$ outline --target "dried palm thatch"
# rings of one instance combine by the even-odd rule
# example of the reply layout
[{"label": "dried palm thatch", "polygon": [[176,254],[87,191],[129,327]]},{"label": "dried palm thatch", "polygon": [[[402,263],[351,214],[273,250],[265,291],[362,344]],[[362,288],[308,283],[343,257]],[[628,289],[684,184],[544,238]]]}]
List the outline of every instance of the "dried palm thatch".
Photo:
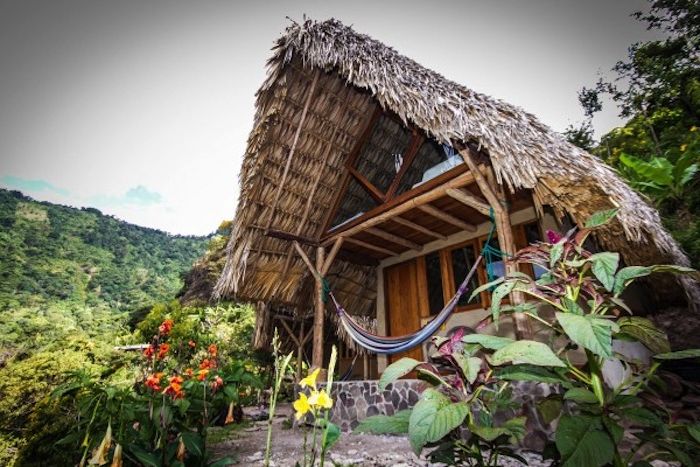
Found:
[{"label": "dried palm thatch", "polygon": [[[345,162],[377,105],[422,130],[441,144],[473,144],[488,156],[499,183],[511,190],[531,190],[537,205],[549,205],[560,215],[567,214],[580,225],[595,211],[617,207],[620,212],[615,222],[596,234],[603,247],[620,251],[628,264],[672,263],[688,266],[688,259],[661,224],[658,213],[608,167],[597,158],[565,141],[561,136],[518,107],[465,88],[424,67],[387,46],[332,19],[322,22],[292,23],[274,47],[267,78],[257,94],[257,110],[240,177],[241,192],[225,268],[216,287],[215,293],[308,308],[312,297],[309,277],[301,261],[291,254],[288,242],[263,236],[267,227],[319,239]],[[375,295],[374,268],[337,261],[331,271],[333,286],[351,311],[370,316]],[[700,297],[695,281],[683,278],[681,283],[692,304]],[[378,139],[387,144],[402,144],[395,134]]]}]

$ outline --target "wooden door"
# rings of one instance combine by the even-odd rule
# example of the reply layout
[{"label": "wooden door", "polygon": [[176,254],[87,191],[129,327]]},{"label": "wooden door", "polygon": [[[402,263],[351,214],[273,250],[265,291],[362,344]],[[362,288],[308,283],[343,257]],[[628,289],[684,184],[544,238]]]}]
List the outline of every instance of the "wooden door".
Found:
[{"label": "wooden door", "polygon": [[[398,336],[413,333],[421,327],[420,317],[420,309],[421,305],[419,288],[418,267],[418,261],[414,259],[384,269],[385,281],[386,309],[389,336]],[[404,357],[410,357],[419,360],[423,360],[422,349],[420,346],[409,351],[389,356],[390,363]]]}]

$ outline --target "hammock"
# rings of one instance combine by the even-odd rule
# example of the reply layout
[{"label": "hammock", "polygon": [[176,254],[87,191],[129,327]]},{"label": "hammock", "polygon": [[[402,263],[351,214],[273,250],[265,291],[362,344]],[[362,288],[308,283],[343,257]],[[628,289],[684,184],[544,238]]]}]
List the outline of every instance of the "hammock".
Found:
[{"label": "hammock", "polygon": [[376,335],[365,330],[356,322],[352,318],[339,303],[330,289],[327,293],[333,302],[340,321],[348,334],[359,345],[373,353],[389,355],[409,350],[420,345],[434,334],[447,320],[453,311],[462,295],[467,291],[469,284],[484,255],[480,255],[474,263],[471,269],[459,287],[456,293],[434,319],[425,326],[414,333],[402,336],[385,337]]}]

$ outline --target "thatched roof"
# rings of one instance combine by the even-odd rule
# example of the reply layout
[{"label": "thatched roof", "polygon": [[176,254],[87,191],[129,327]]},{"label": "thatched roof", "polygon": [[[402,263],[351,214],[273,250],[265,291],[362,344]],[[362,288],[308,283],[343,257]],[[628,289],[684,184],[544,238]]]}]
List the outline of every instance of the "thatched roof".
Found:
[{"label": "thatched roof", "polygon": [[[627,264],[673,263],[688,266],[688,259],[661,224],[658,213],[601,160],[571,144],[532,115],[515,106],[468,89],[424,67],[378,41],[357,32],[335,20],[321,22],[293,23],[275,44],[267,78],[257,94],[257,109],[240,176],[240,196],[225,269],[217,284],[216,293],[301,307],[311,304],[311,280],[298,256],[291,254],[290,242],[263,236],[267,227],[319,240],[347,158],[377,106],[398,116],[403,122],[421,130],[441,144],[473,144],[488,156],[498,181],[510,191],[531,190],[536,203],[550,206],[559,214],[567,214],[580,225],[595,211],[619,207],[618,219],[596,235],[603,247],[621,252]],[[337,260],[329,275],[351,311],[371,315],[375,292],[374,268]],[[318,79],[285,185],[277,192],[295,132],[316,73]],[[687,294],[697,294],[697,286],[691,279],[682,279]],[[316,177],[321,179],[313,193]]]}]

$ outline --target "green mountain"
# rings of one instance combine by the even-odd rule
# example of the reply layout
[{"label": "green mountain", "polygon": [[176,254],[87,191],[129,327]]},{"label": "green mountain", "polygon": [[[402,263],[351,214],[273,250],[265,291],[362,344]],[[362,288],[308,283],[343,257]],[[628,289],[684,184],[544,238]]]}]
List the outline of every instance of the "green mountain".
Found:
[{"label": "green mountain", "polygon": [[[79,335],[82,331],[94,336],[124,324],[125,315],[158,302],[171,300],[183,286],[183,278],[206,248],[210,238],[204,237],[171,235],[158,230],[136,226],[106,215],[93,208],[78,209],[34,200],[16,191],[0,190],[0,354],[21,347],[40,348],[67,335]],[[0,355],[0,365],[9,355]]]}]

